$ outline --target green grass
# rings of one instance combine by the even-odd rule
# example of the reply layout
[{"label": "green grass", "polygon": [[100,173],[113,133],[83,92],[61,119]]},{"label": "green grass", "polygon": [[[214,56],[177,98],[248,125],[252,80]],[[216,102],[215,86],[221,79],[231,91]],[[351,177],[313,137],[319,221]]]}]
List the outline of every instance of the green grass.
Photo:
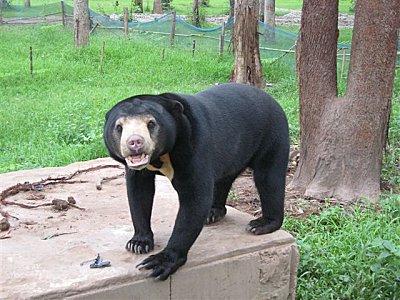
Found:
[{"label": "green grass", "polygon": [[349,211],[337,206],[325,210],[319,215],[310,216],[306,219],[300,219],[286,218],[284,228],[293,234],[297,240],[301,255],[298,273],[297,299],[363,299],[367,300],[384,299],[400,299],[400,197],[389,197],[377,205],[373,205],[363,208],[357,205]]},{"label": "green grass", "polygon": [[[0,116],[2,127],[0,133],[0,173],[37,167],[66,165],[72,162],[100,157],[107,155],[101,138],[105,112],[116,102],[131,95],[142,93],[158,93],[166,91],[193,93],[216,83],[228,82],[233,65],[232,56],[226,55],[221,60],[213,53],[200,49],[193,58],[190,50],[165,47],[165,60],[161,61],[161,39],[147,34],[143,40],[135,34],[130,41],[121,38],[111,32],[99,33],[91,36],[90,46],[77,50],[72,46],[73,32],[60,26],[26,27],[14,27],[0,26],[0,58]],[[306,219],[287,218],[283,227],[295,235],[301,254],[297,292],[300,299],[399,299],[399,263],[400,231],[399,195],[387,194],[380,206],[363,209],[356,206],[353,212],[336,207],[324,210],[320,216],[312,216]],[[288,116],[292,142],[298,142],[299,132],[298,88],[293,65],[289,66],[282,60],[271,64],[265,59],[264,71],[266,81],[273,84],[267,90],[280,102]],[[398,170],[400,154],[400,75],[396,74],[390,130],[390,146],[385,159],[383,178],[394,186],[400,186],[400,175]],[[100,51],[103,40],[107,43],[103,74],[99,72]],[[34,71],[33,78],[29,72],[29,46],[33,48]],[[339,89],[344,90],[344,81],[340,81]]]}]

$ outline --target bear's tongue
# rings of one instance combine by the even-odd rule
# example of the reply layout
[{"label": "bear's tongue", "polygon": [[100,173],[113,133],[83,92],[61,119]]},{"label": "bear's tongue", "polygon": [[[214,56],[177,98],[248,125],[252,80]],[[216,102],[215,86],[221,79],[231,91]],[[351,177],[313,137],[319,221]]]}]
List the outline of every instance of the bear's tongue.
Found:
[{"label": "bear's tongue", "polygon": [[128,167],[132,168],[137,167],[139,167],[145,165],[149,163],[149,157],[147,154],[143,153],[140,155],[134,155],[126,157],[125,159],[127,163]]}]

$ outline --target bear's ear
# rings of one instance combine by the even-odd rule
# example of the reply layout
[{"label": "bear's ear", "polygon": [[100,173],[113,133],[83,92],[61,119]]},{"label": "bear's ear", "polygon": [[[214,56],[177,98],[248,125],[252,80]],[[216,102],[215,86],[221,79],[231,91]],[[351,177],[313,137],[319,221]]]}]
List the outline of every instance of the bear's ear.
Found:
[{"label": "bear's ear", "polygon": [[182,104],[179,100],[181,98],[179,95],[171,93],[164,93],[157,96],[157,97],[163,100],[161,104],[169,111],[171,112],[175,112],[179,114],[182,114],[184,110],[184,106]]}]

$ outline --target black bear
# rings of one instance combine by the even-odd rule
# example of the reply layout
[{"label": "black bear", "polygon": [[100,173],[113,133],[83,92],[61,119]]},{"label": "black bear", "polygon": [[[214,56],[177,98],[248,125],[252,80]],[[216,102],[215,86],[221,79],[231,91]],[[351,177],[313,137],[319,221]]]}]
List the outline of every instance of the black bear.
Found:
[{"label": "black bear", "polygon": [[127,191],[131,216],[134,228],[134,236],[127,242],[126,249],[138,254],[147,253],[154,248],[153,234],[150,221],[155,190],[155,174],[162,174],[169,178],[179,197],[179,209],[172,234],[166,247],[159,253],[148,257],[137,267],[152,270],[151,276],[164,280],[186,262],[188,252],[205,225],[219,221],[226,215],[226,199],[233,182],[238,175],[248,167],[252,169],[256,186],[260,196],[262,211],[262,216],[250,222],[247,230],[255,235],[270,233],[280,228],[283,221],[285,184],[289,151],[289,130],[285,114],[277,102],[262,90],[248,85],[230,83],[216,86],[193,95],[166,93],[158,95],[138,95],[124,100],[116,104],[106,115],[104,134],[105,143],[111,157],[125,165]]}]

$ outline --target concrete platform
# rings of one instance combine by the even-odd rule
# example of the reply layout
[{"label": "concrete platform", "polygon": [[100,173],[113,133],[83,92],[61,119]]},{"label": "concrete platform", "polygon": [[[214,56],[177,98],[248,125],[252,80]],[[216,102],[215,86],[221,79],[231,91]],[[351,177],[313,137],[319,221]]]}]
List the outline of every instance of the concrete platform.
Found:
[{"label": "concrete platform", "polygon": [[[74,208],[60,212],[48,206],[29,209],[13,205],[1,206],[2,210],[19,219],[10,218],[11,230],[8,234],[9,238],[0,240],[0,257],[1,261],[0,299],[59,299],[63,298],[80,299],[294,299],[298,254],[294,239],[291,235],[281,230],[269,235],[254,236],[245,232],[246,225],[252,217],[230,207],[224,220],[212,226],[205,227],[189,253],[188,262],[166,281],[161,282],[145,278],[149,274],[134,267],[147,256],[130,254],[124,248],[126,242],[133,235],[123,177],[104,183],[101,190],[96,190],[96,183],[103,177],[121,175],[122,169],[112,167],[84,173],[72,178],[75,183],[48,185],[41,191],[22,192],[6,200],[33,205],[51,202],[55,198],[65,199],[72,195],[85,211]],[[166,244],[171,232],[178,206],[177,196],[168,180],[163,177],[157,177],[157,189],[152,221],[156,246],[155,251],[161,250]],[[49,168],[0,174],[0,192],[17,183],[35,182],[45,178],[66,175],[95,166],[116,165],[111,159],[99,159],[92,161],[74,164],[60,168]],[[98,253],[112,264],[109,268],[89,269],[89,263],[80,265],[85,261],[95,258]],[[58,233],[69,233],[46,239],[42,239]]]}]

